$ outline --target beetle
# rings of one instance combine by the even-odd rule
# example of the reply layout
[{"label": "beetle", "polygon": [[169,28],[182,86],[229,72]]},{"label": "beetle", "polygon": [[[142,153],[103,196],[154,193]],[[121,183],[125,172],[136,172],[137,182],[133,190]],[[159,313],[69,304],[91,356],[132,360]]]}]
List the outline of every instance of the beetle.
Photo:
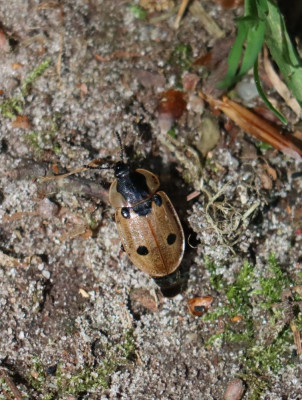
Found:
[{"label": "beetle", "polygon": [[[119,133],[115,132],[120,146],[121,161],[117,161],[114,168],[100,166],[100,160],[94,160],[83,168],[55,177],[60,178],[89,169],[114,169],[115,180],[111,184],[109,192],[109,201],[115,209],[115,219],[122,246],[135,266],[152,277],[167,297],[175,296],[181,288],[181,279],[178,268],[182,260],[185,248],[185,238],[181,223],[172,203],[166,193],[158,190],[160,185],[158,177],[146,169],[131,169],[128,164],[124,162],[124,151]],[[43,180],[54,179],[54,177],[48,177]]]},{"label": "beetle", "polygon": [[185,246],[184,232],[178,216],[171,201],[165,192],[158,191],[160,184],[158,177],[146,169],[131,170],[123,160],[117,162],[114,169],[115,179],[111,185],[109,192],[109,201],[115,209],[115,219],[122,246],[132,262],[137,268],[155,278],[160,278],[174,273],[178,268],[183,257]]}]

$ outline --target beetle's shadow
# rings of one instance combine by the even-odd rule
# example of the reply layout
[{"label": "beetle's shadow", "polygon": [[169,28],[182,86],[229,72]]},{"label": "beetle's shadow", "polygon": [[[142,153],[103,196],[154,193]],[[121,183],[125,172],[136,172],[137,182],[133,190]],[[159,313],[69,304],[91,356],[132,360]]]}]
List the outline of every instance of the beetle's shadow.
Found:
[{"label": "beetle's shadow", "polygon": [[[158,176],[160,181],[160,189],[166,193],[172,202],[179,217],[184,230],[185,238],[185,251],[183,259],[177,270],[171,274],[160,278],[153,278],[154,280],[160,288],[165,297],[173,297],[187,290],[190,273],[190,269],[192,265],[192,261],[195,257],[197,251],[195,247],[196,235],[189,226],[187,220],[187,209],[189,204],[186,198],[188,194],[192,191],[192,188],[185,183],[177,170],[178,164],[174,162],[169,164],[163,163],[162,157],[149,155],[151,156],[143,160],[139,164],[139,168],[143,168],[152,172]],[[131,163],[132,168],[138,168],[137,163],[136,165]],[[189,237],[190,239],[190,246],[189,243]]]}]

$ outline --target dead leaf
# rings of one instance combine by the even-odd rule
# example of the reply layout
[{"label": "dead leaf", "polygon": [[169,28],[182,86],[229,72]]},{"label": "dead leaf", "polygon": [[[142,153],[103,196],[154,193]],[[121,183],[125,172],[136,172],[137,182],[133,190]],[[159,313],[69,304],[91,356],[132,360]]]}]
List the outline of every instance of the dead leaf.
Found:
[{"label": "dead leaf", "polygon": [[237,315],[231,318],[231,322],[237,323],[241,321],[242,321],[243,317],[241,315]]},{"label": "dead leaf", "polygon": [[185,110],[187,105],[185,98],[185,93],[178,90],[170,89],[160,94],[161,96],[160,102],[157,110],[158,112],[158,120],[160,128],[162,133],[167,133],[172,126],[175,120],[180,118]]},{"label": "dead leaf", "polygon": [[161,114],[170,114],[173,118],[174,119],[179,119],[182,115],[186,108],[187,103],[185,99],[185,93],[182,91],[171,89],[170,89],[162,93],[161,94],[160,105],[159,103],[158,109],[158,113]]},{"label": "dead leaf", "polygon": [[210,51],[203,55],[197,58],[193,63],[194,66],[211,66],[213,58],[213,52],[211,49]]},{"label": "dead leaf", "polygon": [[0,27],[0,50],[6,52],[8,52],[10,50],[10,46],[9,43],[8,38],[4,30]]},{"label": "dead leaf", "polygon": [[302,155],[302,148],[298,147],[291,139],[286,137],[275,127],[270,124],[262,118],[256,115],[248,109],[229,99],[225,96],[220,100],[214,99],[213,97],[204,95],[200,90],[199,95],[208,102],[213,109],[222,111],[227,115],[247,133],[251,134],[258,139],[271,145],[278,150],[279,150],[288,156],[298,159],[300,159]]},{"label": "dead leaf", "polygon": [[11,123],[11,126],[14,128],[29,130],[31,129],[31,125],[27,116],[17,116],[16,120]]},{"label": "dead leaf", "polygon": [[152,312],[157,312],[158,310],[158,306],[156,298],[146,289],[142,289],[138,288],[131,291],[130,296],[131,301],[139,304],[143,307],[147,309]]},{"label": "dead leaf", "polygon": [[133,72],[135,77],[144,88],[149,89],[154,88],[152,89],[163,88],[165,85],[165,78],[162,74],[156,73],[141,69],[134,69]]},{"label": "dead leaf", "polygon": [[198,83],[200,79],[200,78],[197,74],[186,72],[183,74],[182,81],[184,91],[189,92],[194,92]]},{"label": "dead leaf", "polygon": [[196,316],[201,316],[205,314],[208,310],[212,303],[214,299],[210,296],[205,296],[203,297],[196,297],[188,300],[187,303],[188,309],[191,315]]},{"label": "dead leaf", "polygon": [[22,64],[18,63],[13,63],[12,65],[12,69],[16,70],[22,68]]}]

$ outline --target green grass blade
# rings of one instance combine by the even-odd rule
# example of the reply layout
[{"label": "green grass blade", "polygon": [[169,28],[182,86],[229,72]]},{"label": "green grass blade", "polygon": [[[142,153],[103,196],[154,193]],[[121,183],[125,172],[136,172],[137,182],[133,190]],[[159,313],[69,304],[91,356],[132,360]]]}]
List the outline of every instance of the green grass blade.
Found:
[{"label": "green grass blade", "polygon": [[241,79],[254,65],[260,51],[263,45],[266,28],[264,21],[258,21],[257,26],[253,26],[249,28],[246,44],[246,50],[245,50],[240,70],[238,74],[237,80]]},{"label": "green grass blade", "polygon": [[234,44],[230,52],[228,59],[228,69],[227,73],[225,77],[222,81],[218,83],[217,88],[223,89],[228,87],[233,84],[241,57],[244,43],[247,37],[248,31],[248,27],[246,23],[242,20],[238,20],[238,31],[236,39]]},{"label": "green grass blade", "polygon": [[302,62],[291,40],[287,31],[284,19],[275,1],[271,0],[257,0],[258,10],[260,17],[265,17],[267,27],[265,37],[265,42],[273,58],[278,66],[287,86],[292,92],[297,101],[302,105]]},{"label": "green grass blade", "polygon": [[257,89],[260,96],[263,100],[267,107],[280,119],[283,124],[287,124],[288,123],[285,117],[277,110],[274,107],[268,99],[265,94],[261,86],[260,80],[258,72],[258,61],[256,58],[256,61],[254,65],[254,78]]}]

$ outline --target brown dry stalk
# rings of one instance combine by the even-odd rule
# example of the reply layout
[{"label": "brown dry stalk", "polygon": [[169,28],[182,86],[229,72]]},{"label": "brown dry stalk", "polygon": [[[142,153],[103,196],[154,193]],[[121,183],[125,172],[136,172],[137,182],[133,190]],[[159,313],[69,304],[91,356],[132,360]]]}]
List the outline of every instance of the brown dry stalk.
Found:
[{"label": "brown dry stalk", "polygon": [[13,381],[9,374],[5,369],[1,368],[0,371],[0,377],[4,379],[5,382],[10,389],[14,396],[16,400],[23,400],[23,397],[21,393]]},{"label": "brown dry stalk", "polygon": [[302,354],[302,352],[301,337],[300,332],[294,321],[291,321],[290,323],[290,327],[293,333],[294,337],[294,342],[296,346],[297,350],[297,354],[300,355]]}]

